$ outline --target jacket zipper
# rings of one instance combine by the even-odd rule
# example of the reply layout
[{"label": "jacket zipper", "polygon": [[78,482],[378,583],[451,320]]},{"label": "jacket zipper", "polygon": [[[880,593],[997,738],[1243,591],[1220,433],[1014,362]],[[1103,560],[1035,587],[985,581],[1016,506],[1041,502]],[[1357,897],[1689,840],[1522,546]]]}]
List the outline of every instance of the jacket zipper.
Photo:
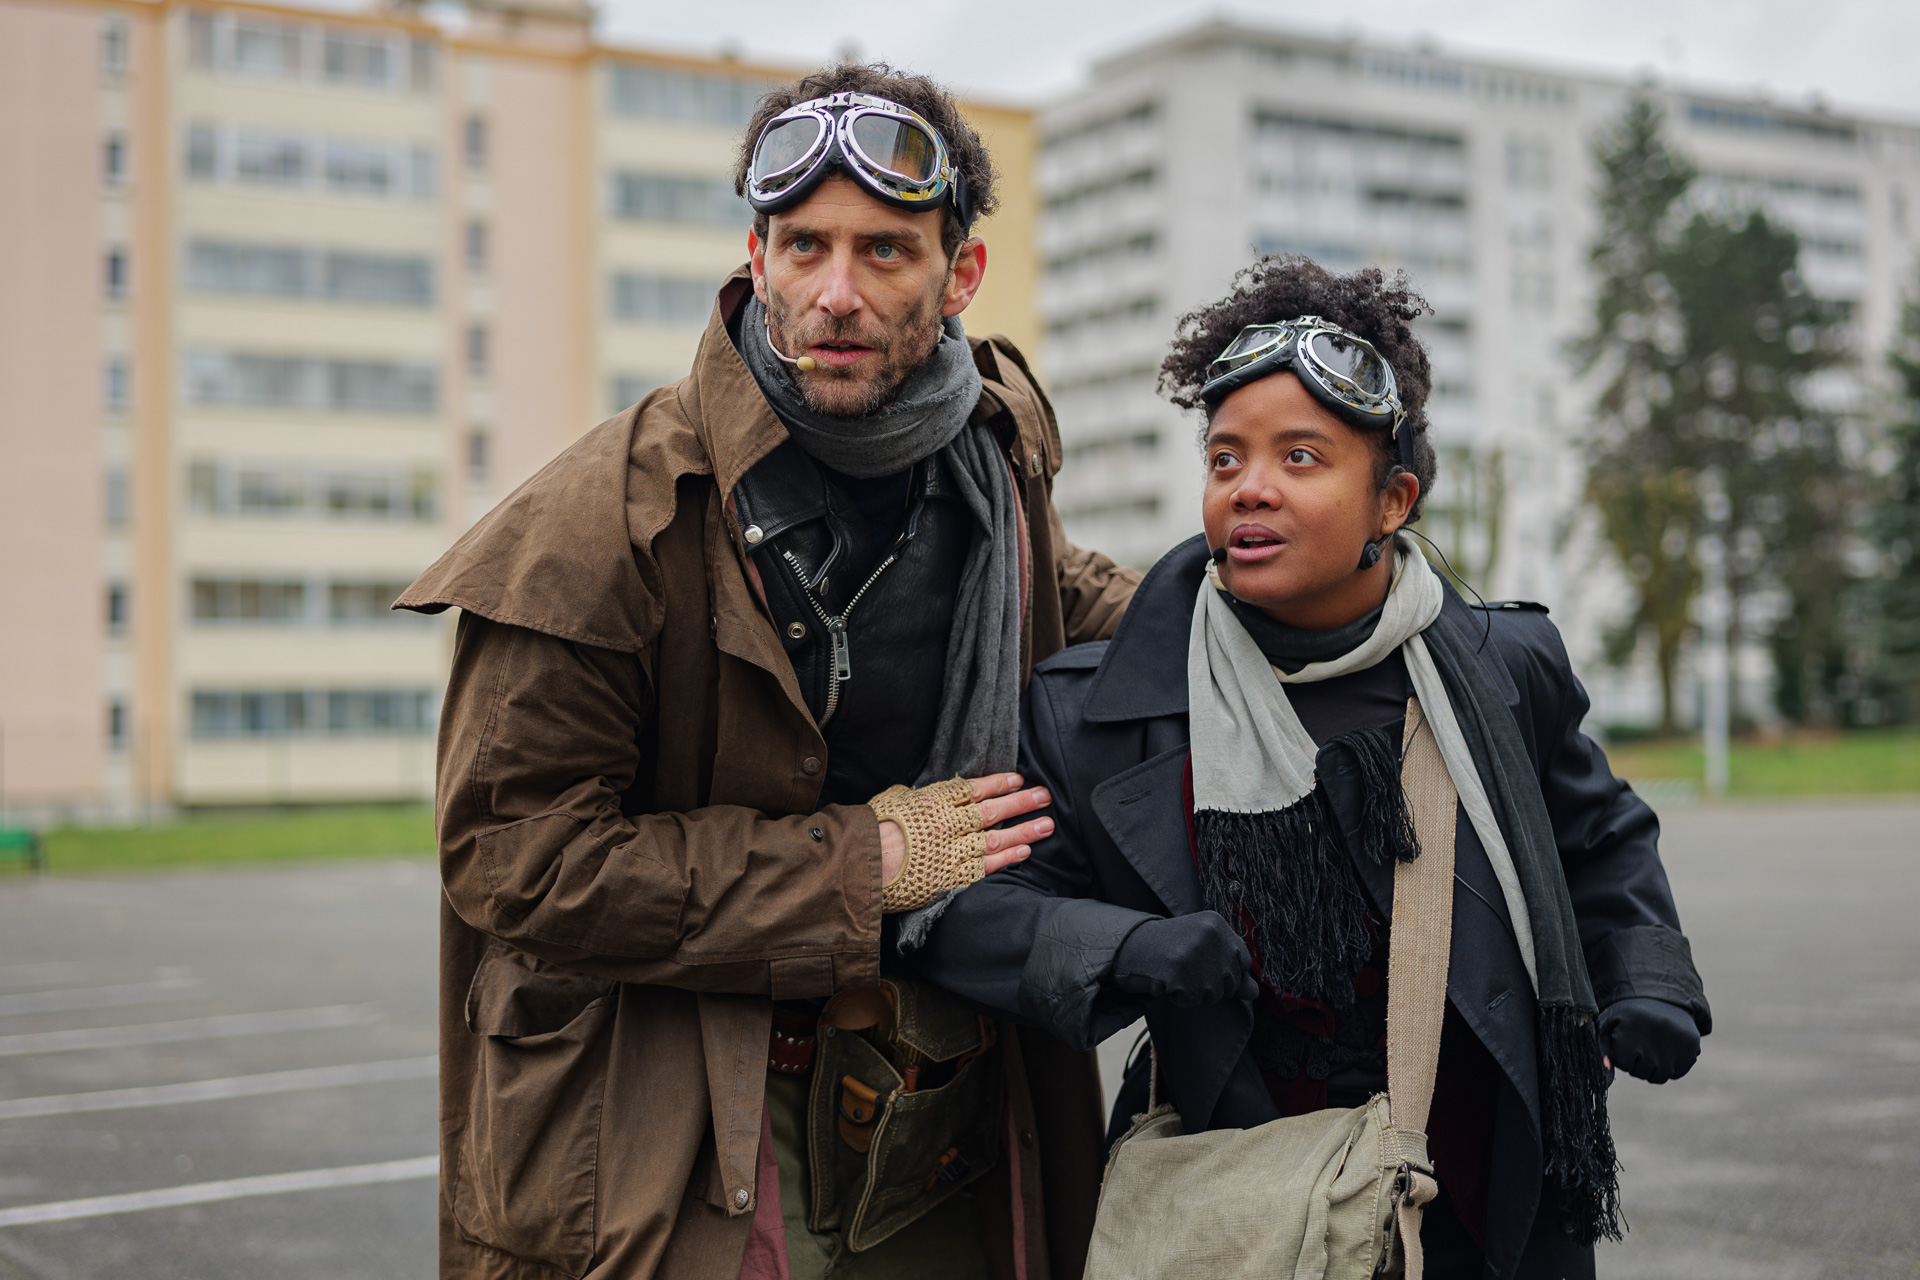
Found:
[{"label": "jacket zipper", "polygon": [[798,560],[790,550],[782,549],[781,554],[795,574],[803,593],[826,629],[831,642],[832,665],[829,674],[829,685],[825,707],[818,726],[823,729],[837,711],[840,684],[851,677],[851,658],[847,627],[852,611],[881,575],[897,560],[899,552],[897,548],[888,555],[850,599],[840,615],[831,617],[808,585],[805,574]]}]

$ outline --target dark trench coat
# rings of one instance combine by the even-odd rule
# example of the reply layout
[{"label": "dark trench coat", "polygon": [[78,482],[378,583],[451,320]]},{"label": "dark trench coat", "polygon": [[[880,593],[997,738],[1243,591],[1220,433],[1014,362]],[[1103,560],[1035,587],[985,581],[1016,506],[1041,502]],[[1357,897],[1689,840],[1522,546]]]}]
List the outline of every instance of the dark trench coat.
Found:
[{"label": "dark trench coat", "polygon": [[[1022,757],[1027,780],[1051,788],[1057,829],[1025,864],[982,881],[958,897],[917,959],[923,973],[981,1006],[1051,1030],[1072,1044],[1091,1046],[1142,1013],[1100,987],[1121,940],[1141,919],[1205,910],[1190,851],[1184,782],[1189,743],[1186,672],[1189,630],[1207,549],[1197,537],[1172,551],[1149,573],[1113,641],[1073,647],[1038,665],[1024,705]],[[1609,768],[1602,750],[1579,730],[1589,703],[1569,664],[1557,630],[1537,606],[1472,610],[1448,590],[1445,608],[1468,613],[1472,632],[1491,629],[1482,660],[1519,726],[1546,799],[1597,998],[1602,1006],[1630,996],[1651,996],[1687,1007],[1705,1032],[1710,1018],[1658,853],[1656,816]],[[1499,1065],[1487,1177],[1487,1276],[1560,1278],[1593,1275],[1593,1252],[1561,1234],[1551,1196],[1543,1196],[1535,1001],[1502,894],[1487,856],[1464,814],[1459,818],[1448,1004]],[[1210,1009],[1146,1009],[1167,1092],[1190,1127],[1240,1127],[1272,1116],[1246,1113],[1251,1005],[1233,1000]],[[1391,917],[1392,869],[1357,857],[1360,879],[1383,920]],[[1359,797],[1338,787],[1331,743],[1316,762],[1344,828]],[[1145,1083],[1130,1078],[1119,1106],[1138,1110]]]}]

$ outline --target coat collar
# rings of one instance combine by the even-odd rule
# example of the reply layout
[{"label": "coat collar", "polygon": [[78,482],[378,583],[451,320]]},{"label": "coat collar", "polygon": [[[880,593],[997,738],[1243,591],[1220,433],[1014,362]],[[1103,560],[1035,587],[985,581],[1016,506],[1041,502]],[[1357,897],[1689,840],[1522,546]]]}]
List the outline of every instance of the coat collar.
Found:
[{"label": "coat collar", "polygon": [[1154,565],[1140,584],[1091,682],[1084,711],[1087,721],[1101,723],[1187,714],[1188,708],[1186,669],[1193,610],[1209,557],[1204,535],[1197,534],[1173,548]]}]

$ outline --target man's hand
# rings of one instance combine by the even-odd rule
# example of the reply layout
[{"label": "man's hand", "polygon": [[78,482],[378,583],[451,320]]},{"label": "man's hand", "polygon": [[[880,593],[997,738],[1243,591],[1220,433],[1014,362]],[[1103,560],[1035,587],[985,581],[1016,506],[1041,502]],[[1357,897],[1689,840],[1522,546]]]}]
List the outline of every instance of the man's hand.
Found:
[{"label": "man's hand", "polygon": [[1696,1062],[1701,1048],[1701,1037],[1691,1014],[1677,1005],[1652,997],[1631,997],[1616,1002],[1600,1012],[1599,1032],[1609,1064],[1656,1085],[1684,1076]]},{"label": "man's hand", "polygon": [[1218,913],[1211,910],[1169,918],[1147,920],[1130,930],[1114,957],[1110,980],[1115,988],[1128,994],[1167,1001],[1182,1009],[1216,1004],[1227,999],[1251,1000],[1258,995],[1258,983],[1250,974],[1250,954],[1241,938]]},{"label": "man's hand", "polygon": [[[1023,780],[1018,775],[1008,774],[972,779],[957,779],[918,789],[894,786],[870,802],[880,820],[884,911],[912,910],[948,891],[1027,858],[1032,842],[1051,834],[1055,825],[1050,818],[1033,819],[1003,831],[982,831],[986,827],[1028,814],[1051,803],[1045,789],[1022,790]],[[910,826],[916,833],[910,842],[906,832]]]}]

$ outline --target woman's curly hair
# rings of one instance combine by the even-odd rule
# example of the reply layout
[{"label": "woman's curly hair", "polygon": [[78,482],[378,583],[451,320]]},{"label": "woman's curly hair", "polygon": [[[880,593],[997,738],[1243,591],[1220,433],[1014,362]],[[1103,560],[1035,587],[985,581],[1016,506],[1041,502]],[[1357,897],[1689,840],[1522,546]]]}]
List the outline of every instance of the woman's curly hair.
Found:
[{"label": "woman's curly hair", "polygon": [[[1181,408],[1211,410],[1199,399],[1211,363],[1248,324],[1277,322],[1316,314],[1370,341],[1393,368],[1406,418],[1401,427],[1402,467],[1418,479],[1421,493],[1406,523],[1417,521],[1436,477],[1437,459],[1429,438],[1425,406],[1433,384],[1427,351],[1411,325],[1416,318],[1433,310],[1402,271],[1390,277],[1372,266],[1344,274],[1331,272],[1302,254],[1267,256],[1238,272],[1226,297],[1182,316],[1157,380],[1160,391]],[[1377,439],[1376,479],[1384,489],[1396,463],[1386,432],[1368,432]]]}]

